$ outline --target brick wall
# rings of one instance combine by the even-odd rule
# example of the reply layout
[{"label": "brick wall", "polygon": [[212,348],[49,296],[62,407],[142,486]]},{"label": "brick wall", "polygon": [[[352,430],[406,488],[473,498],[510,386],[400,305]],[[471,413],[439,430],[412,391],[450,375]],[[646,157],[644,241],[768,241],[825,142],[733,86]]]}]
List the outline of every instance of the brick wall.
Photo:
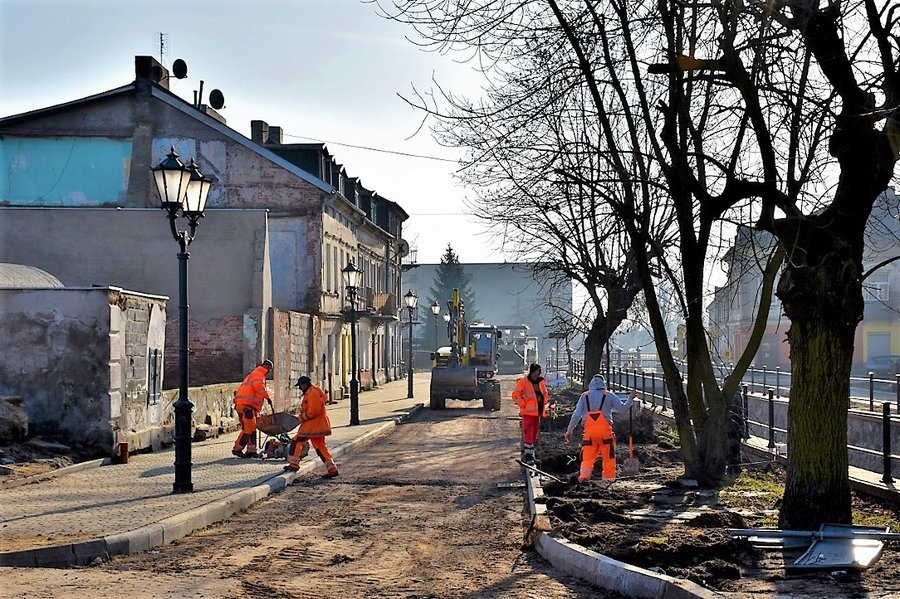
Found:
[{"label": "brick wall", "polygon": [[[243,315],[227,316],[202,322],[190,319],[188,330],[189,360],[189,386],[201,386],[210,384],[241,381],[245,375],[243,360],[244,345],[243,332]],[[168,320],[166,327],[166,335],[164,389],[177,389],[179,385],[179,324],[177,318]]]}]

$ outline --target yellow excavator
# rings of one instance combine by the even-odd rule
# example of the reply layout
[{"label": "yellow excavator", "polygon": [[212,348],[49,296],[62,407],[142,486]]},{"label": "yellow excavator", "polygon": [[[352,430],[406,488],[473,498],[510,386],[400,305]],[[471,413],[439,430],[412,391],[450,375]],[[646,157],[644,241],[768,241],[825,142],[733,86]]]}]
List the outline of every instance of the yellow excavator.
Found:
[{"label": "yellow excavator", "polygon": [[430,391],[430,409],[437,410],[446,409],[446,399],[474,400],[482,398],[484,408],[490,410],[500,410],[500,382],[494,378],[498,369],[499,343],[502,333],[496,326],[475,322],[468,324],[465,317],[465,308],[458,289],[454,287],[448,306],[450,319],[446,326],[450,345],[438,349],[430,355],[433,363]]}]

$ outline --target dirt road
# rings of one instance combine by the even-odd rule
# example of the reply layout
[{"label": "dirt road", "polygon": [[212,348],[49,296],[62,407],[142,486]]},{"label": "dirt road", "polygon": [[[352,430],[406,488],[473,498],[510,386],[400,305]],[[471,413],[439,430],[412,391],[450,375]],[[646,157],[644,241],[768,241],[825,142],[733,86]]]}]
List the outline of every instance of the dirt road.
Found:
[{"label": "dirt road", "polygon": [[[72,570],[0,569],[0,597],[140,597],[443,598],[507,597],[532,598],[614,597],[579,581],[560,575],[534,552],[521,550],[524,527],[522,488],[501,486],[523,480],[518,465],[518,420],[515,407],[506,399],[501,412],[487,412],[462,402],[449,402],[445,413],[425,410],[384,439],[354,452],[339,464],[342,476],[330,481],[306,474],[287,489],[228,521],[192,535],[156,551],[116,559],[94,567]],[[504,395],[507,399],[512,377],[503,377]]]}]

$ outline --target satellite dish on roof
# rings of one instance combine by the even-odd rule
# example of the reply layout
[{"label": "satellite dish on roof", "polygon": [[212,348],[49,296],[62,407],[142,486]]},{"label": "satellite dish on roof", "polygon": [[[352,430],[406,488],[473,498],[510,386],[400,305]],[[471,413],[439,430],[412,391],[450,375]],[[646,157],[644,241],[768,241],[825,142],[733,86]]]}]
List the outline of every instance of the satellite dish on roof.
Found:
[{"label": "satellite dish on roof", "polygon": [[209,98],[209,102],[211,107],[217,110],[223,108],[224,104],[224,96],[222,92],[217,89],[211,91]]},{"label": "satellite dish on roof", "polygon": [[400,239],[398,242],[398,246],[397,250],[400,257],[405,257],[409,254],[410,250],[409,244],[406,240]]},{"label": "satellite dish on roof", "polygon": [[185,61],[181,59],[176,59],[172,66],[172,71],[175,78],[179,79],[183,79],[187,77],[187,65]]}]

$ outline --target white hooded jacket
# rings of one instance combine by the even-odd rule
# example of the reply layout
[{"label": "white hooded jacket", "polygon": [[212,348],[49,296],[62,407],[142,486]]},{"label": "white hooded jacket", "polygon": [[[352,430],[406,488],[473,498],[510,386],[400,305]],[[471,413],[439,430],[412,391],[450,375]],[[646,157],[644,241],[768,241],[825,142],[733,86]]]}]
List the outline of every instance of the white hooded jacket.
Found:
[{"label": "white hooded jacket", "polygon": [[[577,425],[585,419],[588,412],[600,409],[611,426],[613,425],[613,412],[626,412],[635,404],[630,397],[623,400],[613,393],[606,390],[605,382],[601,375],[595,375],[589,383],[589,390],[581,394],[567,428],[567,433],[571,434]],[[605,401],[603,398],[605,393]]]}]

